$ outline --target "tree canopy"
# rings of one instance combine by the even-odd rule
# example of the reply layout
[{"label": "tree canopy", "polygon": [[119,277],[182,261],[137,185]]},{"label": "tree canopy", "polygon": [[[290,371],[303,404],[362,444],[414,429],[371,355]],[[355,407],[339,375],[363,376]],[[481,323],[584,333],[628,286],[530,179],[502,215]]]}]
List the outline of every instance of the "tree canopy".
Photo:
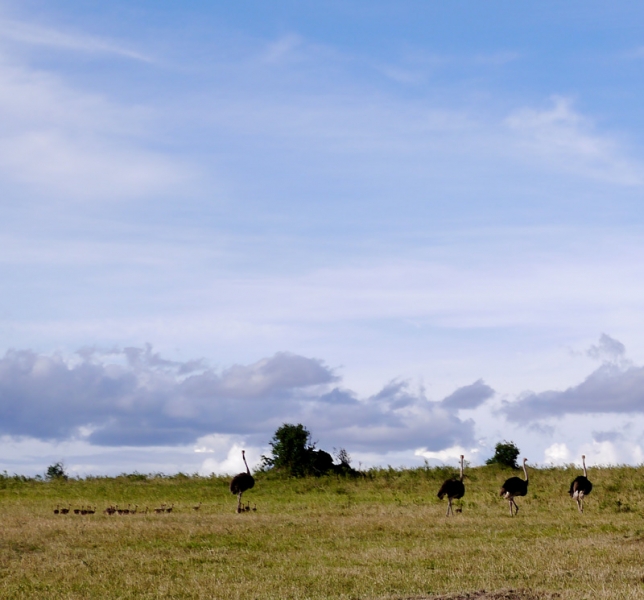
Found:
[{"label": "tree canopy", "polygon": [[334,465],[332,456],[324,450],[316,449],[316,445],[311,440],[311,433],[303,424],[284,424],[275,431],[270,443],[272,457],[262,456],[262,465],[264,469],[271,469],[295,477],[303,477],[309,475],[320,476],[330,472],[346,473],[355,471],[349,465],[350,456],[343,448],[338,453],[340,465]]},{"label": "tree canopy", "polygon": [[498,442],[495,447],[495,454],[485,462],[489,465],[497,464],[510,467],[515,469],[519,468],[517,463],[517,459],[520,453],[519,448],[511,441],[509,442],[505,440],[502,442]]}]

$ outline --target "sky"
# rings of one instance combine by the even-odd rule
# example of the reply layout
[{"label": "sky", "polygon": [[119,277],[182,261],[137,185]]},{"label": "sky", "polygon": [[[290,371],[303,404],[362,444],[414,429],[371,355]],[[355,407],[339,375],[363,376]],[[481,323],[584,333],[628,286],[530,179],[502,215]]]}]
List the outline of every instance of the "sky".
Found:
[{"label": "sky", "polygon": [[242,470],[241,448],[256,467],[281,423],[303,423],[317,446],[332,453],[344,447],[356,467],[456,464],[461,453],[474,466],[490,458],[498,441],[514,441],[533,465],[580,463],[584,452],[589,465],[644,463],[644,49],[644,7],[632,2],[569,2],[307,1],[171,2],[164,0],[0,0],[0,470],[35,476],[58,460],[75,476],[141,472],[234,473]]}]

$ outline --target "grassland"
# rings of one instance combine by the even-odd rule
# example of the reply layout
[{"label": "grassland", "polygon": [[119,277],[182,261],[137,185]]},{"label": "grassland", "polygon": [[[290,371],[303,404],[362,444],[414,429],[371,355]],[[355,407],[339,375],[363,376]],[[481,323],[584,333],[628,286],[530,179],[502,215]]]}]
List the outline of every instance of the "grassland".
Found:
[{"label": "grassland", "polygon": [[[0,476],[0,599],[75,599],[338,598],[405,598],[488,590],[532,590],[538,597],[583,598],[644,598],[644,468],[590,469],[589,476],[596,486],[586,502],[586,512],[581,516],[566,492],[571,480],[580,472],[572,469],[532,469],[529,496],[518,499],[520,514],[511,519],[507,503],[497,496],[501,482],[512,473],[495,467],[468,469],[461,514],[445,519],[445,505],[434,496],[443,479],[455,472],[443,469],[377,470],[358,480],[334,477],[282,480],[261,473],[247,498],[258,510],[235,515],[236,500],[228,491],[226,478],[129,476],[48,482]],[[55,506],[97,506],[96,515],[54,515]],[[137,515],[107,516],[101,510],[111,504],[139,506]],[[172,513],[141,513],[164,503],[175,507]],[[191,507],[201,502],[198,512]]]}]

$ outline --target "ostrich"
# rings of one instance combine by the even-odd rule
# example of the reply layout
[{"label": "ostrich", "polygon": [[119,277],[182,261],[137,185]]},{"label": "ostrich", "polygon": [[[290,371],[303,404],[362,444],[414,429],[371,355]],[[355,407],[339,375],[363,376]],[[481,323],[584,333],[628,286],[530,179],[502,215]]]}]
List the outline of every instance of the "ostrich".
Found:
[{"label": "ostrich", "polygon": [[[528,485],[528,476],[526,466],[527,458],[523,458],[523,467],[525,478],[525,480],[522,480],[518,477],[512,477],[506,480],[500,490],[500,496],[508,499],[510,507],[511,517],[518,512],[519,508],[514,499],[517,496],[523,496],[527,495]],[[517,511],[513,514],[513,505]]]},{"label": "ostrich", "polygon": [[237,508],[236,512],[241,513],[242,511],[241,500],[243,492],[248,490],[254,487],[255,481],[251,474],[245,458],[245,451],[242,449],[242,457],[247,471],[240,473],[233,477],[230,483],[230,490],[232,494],[237,494],[238,498]]},{"label": "ostrich", "polygon": [[582,455],[583,470],[584,474],[577,477],[571,484],[569,492],[570,496],[577,502],[578,509],[580,513],[583,513],[583,500],[585,496],[591,493],[593,485],[587,478],[587,471],[585,463],[585,455]]},{"label": "ostrich", "polygon": [[460,455],[460,480],[453,479],[449,479],[444,482],[437,495],[441,501],[445,495],[448,499],[448,504],[446,516],[449,516],[450,512],[454,515],[452,504],[452,499],[459,499],[463,497],[465,492],[463,481],[464,456]]}]

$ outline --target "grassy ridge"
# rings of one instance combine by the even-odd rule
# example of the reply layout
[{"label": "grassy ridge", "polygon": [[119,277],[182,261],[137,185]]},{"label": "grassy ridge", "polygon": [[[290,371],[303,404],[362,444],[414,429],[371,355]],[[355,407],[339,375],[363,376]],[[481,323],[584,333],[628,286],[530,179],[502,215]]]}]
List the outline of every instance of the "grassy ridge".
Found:
[{"label": "grassy ridge", "polygon": [[[228,491],[228,478],[172,477],[119,477],[47,482],[0,476],[0,598],[393,598],[476,590],[523,589],[559,593],[562,598],[644,598],[644,468],[590,469],[589,477],[596,487],[586,501],[586,514],[580,515],[566,493],[571,480],[580,473],[575,469],[530,469],[529,496],[517,499],[521,512],[511,519],[507,503],[497,495],[502,481],[514,473],[494,467],[468,468],[462,514],[445,519],[446,504],[434,496],[443,480],[456,472],[448,469],[375,470],[359,480],[332,477],[283,480],[259,473],[255,488],[245,495],[258,511],[235,515],[236,500]],[[176,505],[172,514],[103,515],[101,511],[111,503],[153,508],[163,503]],[[97,506],[97,515],[53,515],[56,505]],[[191,507],[202,501],[199,512]]]}]

